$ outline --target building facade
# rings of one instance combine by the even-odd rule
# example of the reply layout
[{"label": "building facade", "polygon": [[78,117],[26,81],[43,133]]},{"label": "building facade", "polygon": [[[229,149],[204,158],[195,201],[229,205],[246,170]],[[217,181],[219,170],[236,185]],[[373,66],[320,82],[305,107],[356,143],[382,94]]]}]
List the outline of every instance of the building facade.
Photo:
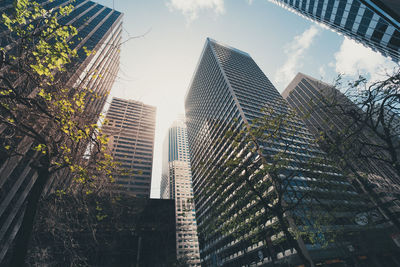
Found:
[{"label": "building facade", "polygon": [[187,129],[183,117],[173,123],[169,130],[164,142],[162,175],[161,184],[160,197],[166,199],[175,199],[176,227],[176,242],[177,257],[186,259],[190,266],[200,266],[200,258],[197,233],[197,227],[193,202],[192,178],[191,173],[190,158],[187,133]]},{"label": "building facade", "polygon": [[[336,262],[353,262],[351,253],[365,253],[365,249],[379,250],[379,246],[372,245],[368,248],[356,245],[357,241],[349,240],[324,246],[316,244],[306,237],[296,237],[297,246],[280,238],[286,234],[276,227],[277,213],[266,212],[265,204],[260,202],[260,196],[265,197],[271,196],[270,202],[273,206],[275,201],[271,194],[275,190],[271,183],[271,175],[275,175],[275,180],[292,178],[286,185],[290,189],[283,194],[289,203],[294,195],[317,190],[325,203],[334,203],[339,209],[347,207],[347,212],[337,212],[335,216],[341,217],[340,221],[326,222],[323,229],[335,229],[340,223],[340,229],[355,230],[359,229],[352,218],[357,209],[364,204],[350,184],[335,168],[326,164],[315,169],[305,169],[305,161],[315,159],[325,155],[313,141],[313,136],[298,118],[292,119],[282,131],[283,135],[267,142],[256,139],[252,142],[258,144],[257,152],[248,152],[237,151],[237,147],[246,148],[248,144],[233,145],[233,141],[224,137],[225,133],[231,129],[246,129],[255,119],[263,117],[262,107],[272,109],[280,116],[290,112],[289,106],[247,52],[207,39],[186,96],[185,105],[192,170],[193,186],[202,266],[276,266],[282,264],[300,264],[305,261],[300,260],[294,247],[302,251],[303,255],[315,264],[328,264],[332,260]],[[302,216],[313,209],[314,202],[310,200],[286,215],[292,229],[304,229],[305,225],[313,225],[316,220],[308,221]],[[274,156],[280,152],[290,163],[276,174],[261,175],[259,170],[270,164]],[[216,171],[227,162],[238,157],[242,160],[240,164],[249,164],[254,171],[237,174],[241,179],[232,179],[235,168],[220,172]],[[321,180],[321,172],[328,178],[312,189],[313,181]],[[256,196],[247,184],[257,185],[260,195]],[[285,136],[291,127],[297,128],[293,137]],[[332,191],[330,183],[338,184],[339,191]],[[289,155],[294,155],[297,159],[293,160]],[[320,236],[330,235],[324,232]],[[261,158],[269,159],[264,162]],[[215,184],[219,180],[223,183]]]},{"label": "building facade", "polygon": [[[346,111],[353,110],[358,110],[362,112],[355,104],[337,89],[333,86],[325,83],[302,73],[298,73],[282,94],[289,104],[299,115],[303,120],[312,134],[318,139],[321,132],[324,132],[326,137],[333,140],[337,136],[346,136],[353,135],[358,128],[350,118],[346,116]],[[400,179],[393,168],[388,164],[383,161],[378,159],[380,157],[385,158],[385,152],[374,144],[380,144],[384,147],[382,141],[376,134],[366,127],[363,127],[362,131],[357,134],[354,134],[354,138],[348,140],[350,148],[345,152],[349,166],[353,171],[369,182],[369,186],[375,190],[365,193],[374,193],[378,196],[380,196],[381,206],[386,208],[382,213],[391,213],[399,222],[400,210],[400,203],[398,199],[400,195]],[[341,159],[340,155],[331,155],[332,158]],[[369,158],[360,158],[361,154],[366,155],[370,155]],[[322,139],[320,147],[324,148],[324,142]],[[329,153],[329,146],[325,151]]]},{"label": "building facade", "polygon": [[396,62],[400,61],[400,3],[395,0],[271,0],[273,2],[313,21],[327,26],[331,29],[348,37],[390,58]]},{"label": "building facade", "polygon": [[[78,34],[71,39],[70,47],[78,51],[78,58],[73,60],[67,67],[66,78],[66,87],[72,87],[78,90],[82,88],[91,88],[98,97],[86,98],[86,114],[90,114],[92,123],[96,123],[103,108],[119,68],[119,45],[121,40],[122,22],[122,14],[117,11],[87,0],[79,0],[71,2],[66,0],[56,0],[54,1],[38,1],[46,10],[55,10],[67,4],[72,4],[75,8],[69,15],[58,19],[61,25],[72,25],[78,30]],[[37,172],[29,166],[31,159],[35,151],[31,150],[32,140],[25,136],[17,145],[26,154],[8,158],[0,157],[0,264],[6,256],[20,227],[24,212],[24,204],[29,193],[37,178]],[[1,46],[8,50],[14,48],[8,42],[7,36],[8,32],[4,26],[0,31]],[[13,10],[13,1],[6,0],[1,2],[0,11],[6,13]],[[10,134],[3,124],[0,128],[0,136],[2,141]],[[86,55],[83,46],[90,50],[97,50],[96,54]],[[95,70],[100,75],[95,78],[91,75]],[[20,79],[15,81],[15,86],[24,81]],[[65,177],[65,173],[58,173],[59,177]],[[25,87],[24,90],[33,90],[33,88]]]},{"label": "building facade", "polygon": [[109,122],[102,127],[103,133],[109,136],[109,148],[115,161],[120,162],[124,174],[115,175],[116,183],[120,185],[120,189],[138,197],[145,198],[150,198],[151,179],[152,173],[155,127],[156,113],[156,108],[138,101],[121,99],[114,97],[106,114],[106,120]]}]

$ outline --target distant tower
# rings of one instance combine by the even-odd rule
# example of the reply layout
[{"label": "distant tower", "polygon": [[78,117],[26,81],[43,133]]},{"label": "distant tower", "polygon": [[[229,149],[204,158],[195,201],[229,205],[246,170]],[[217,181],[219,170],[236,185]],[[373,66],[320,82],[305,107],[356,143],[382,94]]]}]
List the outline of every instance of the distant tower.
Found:
[{"label": "distant tower", "polygon": [[270,0],[273,2],[307,18],[318,23],[322,23],[333,30],[346,36],[380,53],[385,56],[390,57],[397,63],[400,59],[400,1],[396,0]]},{"label": "distant tower", "polygon": [[109,136],[109,145],[114,159],[122,164],[121,167],[129,173],[122,175],[116,175],[116,183],[121,185],[120,189],[138,197],[149,198],[150,194],[152,170],[155,129],[156,108],[138,101],[121,99],[114,97],[108,110],[106,116],[108,123],[102,127],[103,133]]},{"label": "distant tower", "polygon": [[193,195],[190,162],[190,158],[187,135],[187,130],[183,115],[181,119],[176,120],[168,130],[168,133],[164,142],[162,175],[160,192],[161,198],[168,199],[175,199],[176,224],[177,258],[185,257],[192,266],[200,266],[200,259],[197,232],[197,228],[195,216],[195,210],[193,202]]},{"label": "distant tower", "polygon": [[[312,134],[318,139],[321,131],[325,134],[326,138],[334,138],[334,135],[351,128],[352,122],[336,107],[340,106],[345,109],[350,109],[362,111],[349,99],[337,89],[333,86],[325,83],[302,73],[298,73],[282,94],[293,109],[302,117],[304,122]],[[400,201],[397,199],[400,194],[400,179],[393,167],[383,161],[378,159],[381,155],[385,159],[385,152],[378,146],[364,144],[380,144],[384,147],[380,138],[373,132],[365,126],[362,130],[351,139],[355,150],[345,152],[348,156],[348,163],[355,172],[359,174],[370,183],[376,195],[380,196],[381,206],[385,206],[387,209],[385,213],[392,213],[395,219],[400,222]],[[369,158],[360,158],[360,153],[370,155]],[[340,156],[336,155],[330,155],[336,160],[341,160]],[[327,106],[326,103],[335,103],[335,106],[331,107]],[[321,141],[321,147],[324,148],[324,141]],[[393,126],[396,122],[397,117],[394,117]],[[374,160],[372,154],[377,157]],[[329,153],[329,149],[325,152]]]}]

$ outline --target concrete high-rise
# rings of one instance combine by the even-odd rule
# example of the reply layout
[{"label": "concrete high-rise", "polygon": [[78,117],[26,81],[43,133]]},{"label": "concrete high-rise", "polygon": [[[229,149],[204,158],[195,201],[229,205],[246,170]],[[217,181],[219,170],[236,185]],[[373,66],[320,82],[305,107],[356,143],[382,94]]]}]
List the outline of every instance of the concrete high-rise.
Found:
[{"label": "concrete high-rise", "polygon": [[115,175],[116,183],[120,185],[120,189],[134,196],[144,198],[150,198],[150,192],[152,171],[156,113],[156,108],[138,101],[121,99],[114,97],[106,114],[106,119],[109,122],[102,127],[103,133],[109,136],[109,148],[114,160],[121,163],[121,169],[126,173]]},{"label": "concrete high-rise", "polygon": [[307,18],[318,23],[322,23],[331,29],[348,37],[380,53],[385,56],[390,57],[397,62],[400,60],[400,2],[396,0],[270,0],[273,2]]},{"label": "concrete high-rise", "polygon": [[[96,123],[105,103],[119,68],[119,54],[122,26],[122,14],[117,11],[87,0],[70,1],[66,0],[58,0],[54,1],[38,1],[45,9],[57,11],[61,7],[67,4],[73,4],[74,10],[67,16],[58,19],[59,25],[73,25],[79,33],[71,39],[70,48],[77,50],[78,56],[67,67],[68,71],[64,72],[67,88],[73,88],[77,90],[90,88],[98,97],[88,97],[85,107],[85,114],[91,117],[91,123]],[[23,135],[21,141],[16,144],[25,153],[10,158],[0,156],[0,265],[10,248],[20,227],[24,213],[24,205],[28,195],[38,176],[36,170],[31,168],[30,164],[35,152],[32,148],[32,140],[28,137]],[[7,28],[2,25],[0,32],[1,45],[7,51],[12,49],[14,44],[7,45],[9,34]],[[0,11],[6,13],[13,10],[13,0],[1,1]],[[0,126],[0,139],[10,138],[10,133],[4,125]],[[18,76],[12,77],[15,87],[21,86],[25,81]],[[30,92],[35,88],[23,86],[23,90]],[[86,54],[83,47],[90,51],[94,50],[98,53]],[[66,175],[58,173],[59,181]],[[97,72],[98,76],[93,76],[93,72]]]},{"label": "concrete high-rise", "polygon": [[[358,111],[362,117],[363,111],[335,87],[304,74],[298,73],[282,94],[289,104],[303,120],[312,134],[318,139],[322,131],[325,137],[334,142],[336,136],[345,136],[346,140],[341,140],[347,142],[348,150],[342,152],[342,154],[330,155],[337,160],[343,160],[343,155],[346,155],[347,168],[361,176],[362,180],[369,181],[369,187],[371,191],[366,193],[373,193],[380,197],[381,206],[385,209],[384,213],[392,213],[394,220],[399,221],[400,213],[400,203],[397,198],[400,193],[400,179],[391,165],[378,158],[386,159],[385,151],[380,148],[385,146],[381,139],[369,128],[355,122],[347,115],[350,110]],[[330,152],[330,145],[326,144],[325,140],[321,140],[320,143],[322,148],[328,153]]]},{"label": "concrete high-rise", "polygon": [[192,180],[190,164],[190,158],[187,135],[187,129],[183,118],[175,121],[169,129],[164,142],[162,175],[161,184],[160,197],[166,199],[175,199],[176,227],[176,242],[177,258],[185,258],[191,266],[200,266],[200,258],[197,233],[197,226],[195,216],[195,209],[193,203],[193,199]]},{"label": "concrete high-rise", "polygon": [[[337,220],[325,224],[321,229],[339,229],[350,232],[359,229],[354,220],[354,213],[363,203],[347,179],[335,168],[326,164],[318,167],[304,169],[306,161],[316,159],[325,155],[313,141],[313,136],[299,118],[292,118],[282,130],[283,137],[271,137],[269,141],[253,140],[253,144],[258,143],[260,150],[242,153],[236,150],[248,144],[233,145],[229,138],[224,138],[226,132],[232,128],[245,129],[257,118],[263,117],[262,107],[272,109],[278,114],[284,115],[290,112],[289,106],[247,52],[207,39],[186,96],[185,105],[190,153],[194,195],[202,266],[270,266],[289,263],[294,265],[302,263],[293,247],[298,247],[306,258],[311,259],[315,264],[324,263],[330,260],[352,261],[352,253],[368,258],[365,253],[369,250],[380,250],[379,246],[375,246],[380,240],[376,239],[374,244],[367,248],[358,246],[357,240],[351,240],[351,235],[346,235],[340,243],[335,243],[325,247],[320,244],[313,244],[310,238],[297,236],[297,245],[279,239],[283,234],[276,225],[278,215],[266,211],[264,203],[257,202],[258,197],[253,192],[247,182],[259,185],[266,184],[265,190],[259,194],[269,196],[273,190],[271,175],[260,175],[259,169],[265,168],[262,158],[266,158],[266,165],[278,153],[284,152],[284,157],[297,154],[297,158],[279,171],[279,179],[286,179],[291,174],[293,178],[289,183],[296,186],[288,186],[287,197],[316,190],[325,203],[330,203],[339,208],[335,214]],[[250,161],[253,172],[240,171],[239,177],[245,175],[246,179],[231,179],[235,171],[234,167],[227,173],[214,171],[221,167],[222,163],[238,157],[243,157],[242,161]],[[313,210],[317,202],[308,199],[301,210],[289,212],[286,218],[291,222],[291,228],[300,229],[314,223],[302,217],[305,211]],[[294,126],[296,130],[293,136],[284,137]],[[322,230],[320,237],[330,235]],[[328,180],[320,180],[323,172]],[[235,222],[241,216],[245,217],[241,222]],[[215,181],[222,181],[223,185],[219,186]],[[318,181],[318,186],[313,188],[312,184]],[[334,182],[336,189],[330,187]],[[348,203],[347,198],[353,198]],[[228,226],[234,222],[235,226]],[[229,227],[224,231],[220,230]]]}]

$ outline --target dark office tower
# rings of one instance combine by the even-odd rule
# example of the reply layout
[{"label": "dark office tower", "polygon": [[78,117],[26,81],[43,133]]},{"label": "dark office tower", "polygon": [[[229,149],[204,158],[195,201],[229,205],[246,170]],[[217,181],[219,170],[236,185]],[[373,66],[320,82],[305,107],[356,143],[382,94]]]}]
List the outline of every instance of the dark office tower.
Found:
[{"label": "dark office tower", "polygon": [[[249,54],[209,39],[207,39],[186,96],[185,103],[195,205],[198,228],[201,262],[202,266],[272,266],[273,257],[277,266],[289,263],[294,266],[300,263],[293,246],[286,242],[280,243],[279,237],[283,233],[273,226],[278,216],[266,211],[262,203],[256,205],[257,196],[248,187],[245,179],[235,180],[229,179],[235,170],[224,173],[212,171],[221,167],[222,162],[226,162],[235,157],[243,157],[243,161],[250,161],[253,172],[241,173],[256,183],[270,185],[270,176],[259,175],[258,168],[264,168],[261,158],[271,159],[277,152],[298,153],[298,159],[285,167],[279,173],[279,179],[284,179],[292,173],[294,187],[287,192],[288,196],[304,190],[311,190],[311,183],[318,181],[318,191],[324,199],[330,203],[335,203],[335,207],[349,207],[349,211],[336,214],[347,223],[332,222],[328,228],[341,224],[340,229],[357,229],[351,211],[362,204],[357,200],[358,196],[349,183],[337,170],[328,164],[310,169],[302,169],[304,161],[323,157],[324,153],[313,142],[313,137],[299,118],[290,120],[288,127],[296,127],[295,136],[289,137],[294,143],[285,143],[282,138],[260,143],[257,156],[249,152],[240,153],[224,133],[232,127],[243,129],[255,119],[263,116],[261,109],[265,107],[272,109],[278,114],[284,115],[290,111],[287,103],[253,60]],[[311,258],[315,264],[328,260],[349,257],[349,249],[339,247],[312,245],[310,240],[299,237],[296,241],[305,256]],[[240,228],[240,234],[233,230],[219,231],[239,215],[246,216],[246,227]],[[292,226],[303,227],[303,211],[294,211],[289,215],[297,218]],[[321,174],[338,186],[336,193],[331,192],[331,187],[321,180]],[[304,210],[311,210],[314,201],[304,202]],[[351,196],[355,198],[350,207],[344,199]],[[269,195],[271,187],[266,187],[262,194]],[[356,241],[346,240],[346,244],[354,246]],[[214,182],[223,179],[223,186]],[[218,216],[223,213],[223,220]],[[203,229],[209,230],[204,234]],[[284,128],[283,133],[289,128]]]},{"label": "dark office tower", "polygon": [[200,266],[200,259],[197,234],[197,228],[195,216],[195,211],[193,203],[192,177],[191,174],[189,149],[187,135],[187,130],[183,117],[173,123],[169,129],[165,140],[163,154],[163,164],[161,186],[160,194],[161,198],[170,199],[175,199],[176,227],[176,249],[178,258],[186,258],[190,266]]},{"label": "dark office tower", "polygon": [[307,18],[316,22],[324,24],[333,30],[381,53],[382,55],[390,57],[397,62],[400,60],[400,3],[396,0],[273,0],[271,1]]},{"label": "dark office tower", "polygon": [[138,101],[121,99],[114,97],[108,110],[106,116],[108,123],[102,127],[103,133],[109,136],[109,147],[114,159],[122,164],[121,168],[127,173],[123,175],[116,175],[116,183],[120,185],[121,190],[137,197],[146,198],[150,198],[151,177],[152,173],[153,154],[155,130],[156,108]]},{"label": "dark office tower", "polygon": [[[367,127],[363,127],[361,132],[352,119],[343,113],[352,110],[360,112],[360,117],[364,113],[349,99],[336,88],[330,85],[299,72],[282,94],[291,106],[303,119],[311,133],[317,138],[321,131],[325,133],[327,137],[333,140],[336,136],[341,135],[343,131],[351,131],[345,135],[353,139],[348,139],[350,148],[346,151],[348,163],[354,172],[360,174],[363,178],[368,180],[377,195],[381,196],[382,206],[388,207],[387,211],[397,215],[397,221],[400,217],[400,202],[397,200],[400,193],[400,179],[393,168],[388,164],[377,158],[385,158],[385,152],[379,146],[385,147],[385,145],[379,137]],[[322,140],[321,147],[329,153],[329,144],[328,148]],[[332,158],[341,159],[340,155],[331,155]],[[368,158],[359,156],[366,154]]]},{"label": "dark office tower", "polygon": [[[119,66],[119,46],[121,38],[122,22],[122,14],[119,12],[90,1],[80,0],[73,1],[61,0],[53,1],[37,1],[49,10],[55,10],[69,3],[76,7],[68,16],[59,19],[60,25],[74,25],[79,32],[72,40],[71,48],[78,49],[78,58],[68,65],[68,71],[64,73],[66,80],[66,87],[75,89],[86,88],[92,89],[99,97],[87,98],[86,113],[92,115],[92,123],[96,123],[116,76]],[[26,152],[24,156],[18,156],[8,159],[0,158],[0,266],[8,251],[19,229],[23,217],[25,200],[37,178],[37,172],[30,167],[30,161],[35,151],[31,149],[32,141],[25,136],[18,146]],[[7,31],[3,26],[0,31],[1,46],[12,50],[13,44],[7,46]],[[12,7],[12,0],[1,1],[0,12],[8,12]],[[7,127],[0,125],[0,139],[8,138]],[[95,50],[96,54],[86,55],[83,46],[90,50]],[[22,82],[22,78],[15,81],[15,86]],[[95,70],[97,74],[96,78],[91,75]],[[65,174],[58,173],[59,177],[65,177]],[[28,87],[23,90],[34,90]]]}]

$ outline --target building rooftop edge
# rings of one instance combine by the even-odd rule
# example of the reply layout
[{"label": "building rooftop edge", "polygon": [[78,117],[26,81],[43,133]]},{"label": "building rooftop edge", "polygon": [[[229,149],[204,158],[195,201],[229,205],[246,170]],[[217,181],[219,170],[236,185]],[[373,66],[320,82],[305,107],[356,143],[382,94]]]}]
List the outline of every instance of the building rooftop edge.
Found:
[{"label": "building rooftop edge", "polygon": [[220,45],[227,48],[244,55],[250,57],[251,57],[249,53],[243,51],[226,44],[215,40],[209,37],[207,37],[207,42],[212,42],[216,44]]},{"label": "building rooftop edge", "polygon": [[[196,64],[196,66],[189,83],[189,85],[185,93],[184,102],[185,104],[192,84],[198,68],[200,64],[202,58],[209,43],[209,38],[207,37],[205,44],[204,43],[203,48],[199,58]],[[186,115],[186,111],[185,109],[185,113]]]},{"label": "building rooftop edge", "polygon": [[190,90],[194,78],[201,61],[202,58],[207,47],[209,43],[214,43],[222,46],[232,50],[246,56],[251,58],[250,54],[248,53],[233,47],[223,43],[215,40],[209,37],[207,37],[198,61],[197,63],[191,79],[188,87],[185,94],[184,101],[185,102],[186,102],[188,94]]},{"label": "building rooftop edge", "polygon": [[281,94],[284,99],[286,99],[291,91],[293,91],[296,85],[298,84],[302,77],[306,77],[305,76],[304,74],[299,72],[295,76],[290,82],[287,86],[283,91]]},{"label": "building rooftop edge", "polygon": [[286,99],[288,96],[290,92],[294,90],[296,85],[299,83],[302,78],[306,78],[319,83],[322,85],[329,87],[334,87],[334,85],[332,85],[308,75],[300,72],[298,72],[291,82],[289,84],[281,94],[284,99]]},{"label": "building rooftop edge", "polygon": [[119,97],[112,96],[112,98],[111,102],[113,99],[120,100],[133,103],[137,104],[138,103],[143,104],[143,105],[157,109],[157,107],[153,105],[147,104],[141,101],[136,100],[132,99],[128,99]]}]

